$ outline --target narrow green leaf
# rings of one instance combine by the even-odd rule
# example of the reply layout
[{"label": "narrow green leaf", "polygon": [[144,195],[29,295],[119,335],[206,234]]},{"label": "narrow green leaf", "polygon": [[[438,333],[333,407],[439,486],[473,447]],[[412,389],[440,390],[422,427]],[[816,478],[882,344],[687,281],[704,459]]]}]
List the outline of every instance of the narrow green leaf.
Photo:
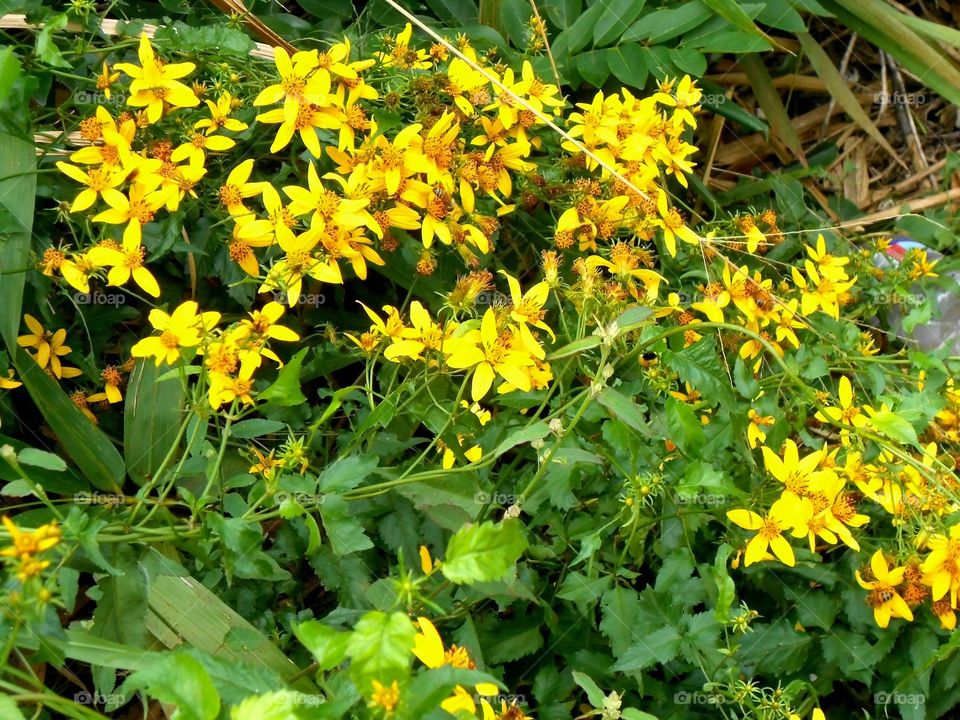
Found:
[{"label": "narrow green leaf", "polygon": [[17,348],[14,362],[20,379],[38,408],[62,445],[64,450],[86,478],[97,488],[111,492],[119,489],[125,474],[123,458],[104,433],[84,416],[55,381],[47,375],[23,349]]},{"label": "narrow green leaf", "polygon": [[830,94],[851,119],[873,138],[888,154],[904,167],[907,167],[898,154],[866,113],[842,76],[820,44],[807,32],[796,34],[816,73],[824,82]]},{"label": "narrow green leaf", "polygon": [[[21,321],[22,299],[27,271],[30,267],[30,250],[36,189],[36,158],[34,146],[10,135],[0,134],[0,146],[4,150],[0,157],[0,209],[4,218],[3,234],[0,238],[0,333],[12,355],[16,346],[16,339]],[[4,83],[9,74],[7,59],[4,66]]]},{"label": "narrow green leaf", "polygon": [[793,154],[804,166],[808,165],[803,148],[795,129],[768,72],[759,55],[754,53],[750,53],[742,56],[739,61],[747,75],[758,102],[771,126],[771,131],[784,142]]},{"label": "narrow green leaf", "polygon": [[494,452],[494,457],[498,457],[514,447],[544,438],[549,432],[549,428],[545,422],[537,421],[533,425],[516,430],[499,443]]},{"label": "narrow green leaf", "polygon": [[182,421],[183,399],[183,390],[180,382],[162,382],[164,369],[148,359],[138,361],[131,374],[125,400],[124,417],[124,457],[127,473],[136,484],[142,485],[153,476],[175,441]]},{"label": "narrow green leaf", "polygon": [[772,48],[776,47],[782,50],[787,50],[757,26],[736,0],[702,0],[707,7],[739,29],[764,39]]},{"label": "narrow green leaf", "polygon": [[590,704],[595,708],[602,708],[606,696],[600,689],[590,676],[573,670],[572,676],[574,680],[584,691]]},{"label": "narrow green leaf", "polygon": [[279,432],[286,427],[284,423],[274,420],[256,418],[239,422],[232,426],[230,433],[232,437],[239,439],[247,439],[259,437],[270,434]]},{"label": "narrow green leaf", "polygon": [[530,26],[529,22],[532,12],[528,0],[500,0],[500,27],[506,34],[515,48],[524,48],[527,44]]},{"label": "narrow green leaf", "polygon": [[32,448],[25,448],[18,454],[17,459],[19,463],[49,470],[62,472],[67,470],[67,466],[63,459],[52,453]]}]

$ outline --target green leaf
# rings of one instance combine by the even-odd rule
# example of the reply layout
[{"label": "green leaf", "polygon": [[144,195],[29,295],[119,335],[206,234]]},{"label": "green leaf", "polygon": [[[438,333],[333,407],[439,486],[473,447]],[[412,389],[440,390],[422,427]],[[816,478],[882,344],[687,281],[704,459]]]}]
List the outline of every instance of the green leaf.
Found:
[{"label": "green leaf", "polygon": [[604,636],[609,640],[615,657],[621,657],[631,645],[636,626],[636,618],[639,607],[639,600],[638,593],[631,588],[617,586],[606,592],[601,601],[601,616],[600,629]]},{"label": "green leaf", "polygon": [[707,7],[742,31],[750,33],[767,41],[771,48],[775,47],[785,49],[756,25],[737,0],[702,0]]},{"label": "green leaf", "polygon": [[554,52],[559,58],[572,57],[589,44],[593,37],[593,32],[596,22],[605,10],[605,3],[599,2],[590,7],[580,15],[572,25],[558,35],[552,46]]},{"label": "green leaf", "polygon": [[610,71],[619,81],[631,87],[642,89],[648,76],[648,70],[645,59],[645,54],[638,43],[622,43],[607,50],[607,64]]},{"label": "green leaf", "polygon": [[0,106],[5,101],[17,79],[19,78],[22,72],[22,67],[18,57],[14,54],[12,45],[0,48]]},{"label": "green leaf", "polygon": [[537,421],[530,426],[521,428],[516,430],[499,443],[494,451],[494,458],[499,457],[516,446],[542,439],[549,434],[549,428],[547,424],[541,421]]},{"label": "green leaf", "polygon": [[600,87],[607,79],[610,73],[609,69],[606,62],[606,50],[592,50],[577,55],[577,69],[585,80],[595,87]]},{"label": "green leaf", "polygon": [[18,708],[17,704],[10,696],[3,694],[5,695],[0,695],[0,717],[4,718],[4,720],[24,720],[24,716]]},{"label": "green leaf", "polygon": [[300,641],[313,655],[321,672],[331,670],[341,664],[346,656],[351,634],[337,630],[318,621],[308,621],[294,626],[294,633]]},{"label": "green leaf", "polygon": [[[473,0],[426,0],[428,5],[438,18],[454,26],[460,26],[474,24],[478,21],[478,4]],[[348,9],[347,17],[352,18],[354,14],[354,10],[350,0],[342,0]]]},{"label": "green leaf", "polygon": [[669,350],[663,352],[661,357],[664,364],[679,375],[681,379],[699,391],[703,397],[711,403],[726,406],[733,405],[733,394],[730,387],[730,383],[721,363],[719,354],[713,337],[709,336],[688,347],[676,352]]},{"label": "green leaf", "polygon": [[698,77],[706,73],[707,67],[707,62],[704,54],[696,49],[687,47],[670,48],[669,55],[674,64],[682,71],[693,76]]},{"label": "green leaf", "polygon": [[658,720],[657,717],[646,712],[633,708],[626,708],[621,711],[621,717],[624,720]]},{"label": "green leaf", "polygon": [[71,64],[64,59],[62,54],[53,41],[54,32],[65,29],[69,20],[65,12],[46,19],[41,30],[38,34],[36,40],[36,56],[43,62],[54,67],[71,68]]},{"label": "green leaf", "polygon": [[668,625],[638,637],[634,644],[625,652],[623,656],[613,667],[614,671],[628,671],[641,670],[657,663],[664,664],[673,659],[679,651],[682,638],[677,629]]},{"label": "green leaf", "polygon": [[548,19],[561,31],[567,29],[580,16],[582,9],[582,0],[544,0],[538,4],[542,13],[545,13]]},{"label": "green leaf", "polygon": [[757,101],[770,124],[771,132],[783,142],[803,165],[807,165],[805,154],[801,143],[787,111],[773,83],[772,79],[759,54],[755,53],[747,53],[741,57],[739,61],[745,72],[754,91]]},{"label": "green leaf", "polygon": [[264,539],[262,529],[259,524],[247,521],[242,518],[227,518],[216,513],[210,513],[207,517],[207,522],[212,531],[220,538],[223,548],[223,565],[228,577],[235,577],[271,581],[288,580],[291,574],[279,566],[275,560],[264,552],[261,547]]},{"label": "green leaf", "polygon": [[121,687],[126,690],[145,689],[148,695],[157,699],[164,703],[176,706],[177,710],[171,715],[171,720],[214,720],[220,712],[220,699],[209,675],[201,663],[194,658],[181,652],[162,655],[131,675]]},{"label": "green leaf", "polygon": [[[0,158],[0,207],[5,215],[2,246],[0,254],[0,333],[12,355],[16,346],[16,340],[21,321],[22,298],[27,269],[31,267],[30,254],[36,185],[37,162],[34,145],[5,134],[0,134],[0,145],[4,150]],[[4,66],[4,73],[10,73],[8,59]]]},{"label": "green leaf", "polygon": [[351,513],[347,503],[342,497],[335,495],[326,495],[320,509],[322,523],[330,541],[333,552],[339,556],[362,551],[373,547],[373,543],[366,535],[359,521]]},{"label": "green leaf", "polygon": [[694,454],[705,444],[705,438],[702,426],[692,410],[689,406],[671,397],[666,400],[666,411],[665,415],[668,434],[670,438],[684,454]]},{"label": "green leaf", "polygon": [[96,586],[99,596],[93,616],[93,624],[91,634],[102,639],[116,642],[133,647],[142,648],[146,646],[147,585],[147,578],[142,569],[132,562],[127,562],[122,565],[120,574],[101,577]]},{"label": "green leaf", "polygon": [[869,425],[879,432],[899,442],[915,447],[919,447],[916,431],[908,421],[894,412],[887,410],[879,410],[869,418]]},{"label": "green leaf", "polygon": [[355,455],[338,459],[324,470],[319,477],[319,488],[322,493],[340,493],[357,487],[377,467],[379,460],[375,455]]},{"label": "green leaf", "polygon": [[[351,0],[297,0],[297,3],[306,11],[315,17],[324,20],[333,17],[345,19],[351,19],[355,16],[355,11]],[[474,5],[474,14],[476,13],[476,9]],[[430,3],[432,8],[434,3]]]},{"label": "green leaf", "polygon": [[49,470],[62,472],[67,470],[67,466],[63,459],[52,453],[32,448],[25,448],[19,452],[17,458],[18,462],[22,464],[38,467]]},{"label": "green leaf", "polygon": [[469,670],[443,665],[443,666],[420,673],[404,692],[404,697],[410,698],[401,717],[411,720],[421,720],[421,718],[431,717],[431,711],[435,711],[440,704],[449,697],[457,686],[473,688],[480,683],[498,684],[493,676],[474,670]]},{"label": "green leaf", "polygon": [[602,708],[606,697],[594,681],[588,675],[573,670],[572,675],[573,679],[584,691],[587,695],[588,701],[593,708]]},{"label": "green leaf", "polygon": [[637,405],[634,401],[613,388],[605,387],[597,397],[598,403],[606,409],[612,418],[620,420],[634,430],[647,437],[652,437],[653,433],[646,420],[644,413],[645,407]]},{"label": "green leaf", "polygon": [[701,0],[694,0],[676,7],[661,9],[648,14],[638,20],[621,35],[621,42],[628,42],[640,40],[647,40],[651,44],[659,44],[676,37],[698,26],[709,19],[713,15]]},{"label": "green leaf", "polygon": [[179,425],[183,422],[183,389],[180,382],[161,382],[162,369],[150,360],[140,359],[131,373],[125,399],[124,416],[124,459],[127,472],[131,479],[139,485],[145,484],[159,468],[177,438]]},{"label": "green leaf", "polygon": [[411,652],[415,642],[416,631],[412,622],[404,613],[396,612],[389,614],[379,611],[369,611],[357,623],[348,643],[347,652],[351,660],[350,673],[360,687],[368,687],[371,679],[375,678],[386,684],[403,673],[409,666],[413,656]]},{"label": "green leaf", "polygon": [[17,348],[14,362],[20,379],[52,430],[56,435],[66,453],[88,480],[99,489],[111,492],[117,491],[122,483],[125,473],[123,458],[104,433],[88,420],[74,404],[55,380],[48,376],[22,348]]},{"label": "green leaf", "polygon": [[[735,122],[750,131],[766,133],[770,130],[766,122],[746,110],[737,103],[728,98],[723,87],[706,80],[701,80],[699,84],[704,93],[702,103],[704,108]],[[749,186],[753,187],[759,183],[751,182]]]},{"label": "green leaf", "polygon": [[523,49],[527,45],[529,33],[529,22],[532,12],[529,2],[525,0],[501,0],[500,9],[500,16],[501,28],[507,35],[514,47]]},{"label": "green leaf", "polygon": [[469,584],[499,580],[503,578],[528,546],[521,522],[516,519],[508,519],[498,524],[488,521],[481,524],[464,527],[450,539],[441,569],[446,578],[457,584]]},{"label": "green leaf", "polygon": [[609,0],[609,3],[600,3],[606,5],[605,10],[598,19],[594,28],[593,41],[595,47],[603,47],[611,43],[619,37],[627,26],[634,21],[642,11],[646,0]]},{"label": "green leaf", "polygon": [[[238,705],[232,708],[230,716],[231,720],[294,720],[299,717],[297,712],[303,705],[303,694],[287,690],[281,690],[264,694],[247,697]],[[318,698],[318,702],[323,702],[323,698]]]},{"label": "green leaf", "polygon": [[231,426],[230,433],[232,437],[239,439],[246,439],[260,437],[270,434],[279,432],[287,426],[284,423],[279,421],[266,419],[252,419],[239,422]]},{"label": "green leaf", "polygon": [[279,372],[277,381],[258,395],[258,399],[279,406],[290,406],[303,404],[308,400],[301,391],[299,378],[302,365],[309,348],[303,348],[294,355],[291,359]]},{"label": "green leaf", "polygon": [[602,340],[597,336],[591,336],[571,342],[566,345],[547,355],[547,360],[552,362],[556,360],[568,357],[582,353],[600,346]]}]

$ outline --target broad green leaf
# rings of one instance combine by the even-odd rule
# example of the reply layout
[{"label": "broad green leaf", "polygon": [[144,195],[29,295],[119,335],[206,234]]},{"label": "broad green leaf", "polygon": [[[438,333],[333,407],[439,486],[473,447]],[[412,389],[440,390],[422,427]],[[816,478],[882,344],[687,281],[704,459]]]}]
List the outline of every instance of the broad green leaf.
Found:
[{"label": "broad green leaf", "polygon": [[66,12],[47,18],[36,38],[36,55],[43,62],[54,67],[71,68],[72,64],[65,60],[62,54],[53,41],[54,34],[67,27],[68,19]]},{"label": "broad green leaf", "polygon": [[176,440],[179,426],[183,421],[183,389],[180,381],[164,382],[160,380],[164,370],[148,359],[140,359],[131,373],[125,399],[124,416],[124,458],[127,472],[131,479],[140,486],[146,483],[160,467]]},{"label": "broad green leaf", "polygon": [[556,55],[561,58],[572,57],[590,43],[593,37],[593,32],[596,22],[605,10],[605,3],[599,2],[590,7],[580,15],[572,25],[558,35],[552,46]]},{"label": "broad green leaf", "polygon": [[24,720],[24,717],[17,704],[10,696],[4,694],[0,696],[0,717],[4,718],[4,720]]},{"label": "broad green leaf", "polygon": [[213,533],[221,540],[223,550],[222,563],[228,577],[237,577],[257,580],[274,581],[288,580],[291,574],[279,566],[276,561],[262,550],[264,538],[261,526],[238,517],[228,518],[212,512],[206,519]]},{"label": "broad green leaf", "polygon": [[610,73],[606,60],[606,50],[592,50],[578,54],[577,59],[577,68],[582,77],[588,82],[595,87],[601,87],[606,81]]},{"label": "broad green leaf", "polygon": [[647,40],[651,44],[659,44],[681,35],[705,22],[712,16],[711,12],[701,0],[693,0],[676,7],[657,10],[642,17],[627,29],[621,36],[621,42],[628,42],[640,40]]},{"label": "broad green leaf", "polygon": [[879,432],[899,442],[915,447],[919,446],[917,435],[915,430],[911,424],[901,416],[889,410],[879,410],[869,418],[869,425]]},{"label": "broad green leaf", "polygon": [[148,593],[147,576],[139,566],[133,562],[128,561],[121,565],[122,573],[100,577],[96,586],[98,597],[94,613],[91,634],[108,641],[112,641],[139,648],[145,647],[147,634],[145,623],[148,605],[147,598]]},{"label": "broad green leaf", "polygon": [[624,720],[658,720],[657,717],[646,712],[633,708],[626,708],[621,711],[621,717]]},{"label": "broad green leaf", "polygon": [[359,521],[351,512],[347,503],[342,497],[335,495],[326,495],[320,508],[321,520],[333,551],[336,555],[341,556],[369,549],[374,546]]},{"label": "broad green leaf", "polygon": [[598,19],[594,28],[593,41],[595,47],[603,47],[615,41],[642,11],[646,0],[609,0],[605,5],[605,9]]},{"label": "broad green leaf", "polygon": [[53,471],[67,471],[67,466],[63,459],[52,453],[32,448],[24,448],[17,456],[17,460],[21,464],[37,467]]},{"label": "broad green leaf", "polygon": [[713,337],[709,336],[690,346],[677,351],[667,350],[662,353],[661,358],[664,364],[679,375],[680,379],[700,392],[703,399],[712,405],[731,406],[734,400],[729,381]]},{"label": "broad green leaf", "polygon": [[319,488],[322,493],[340,493],[357,487],[377,467],[379,460],[375,455],[354,455],[347,457],[342,457],[323,470],[319,477]]},{"label": "broad green leaf", "polygon": [[[37,164],[34,145],[5,134],[0,134],[0,147],[4,147],[0,159],[0,208],[5,216],[3,232],[2,249],[0,253],[0,334],[12,355],[16,346],[16,339],[21,322],[22,299],[27,270],[31,267],[30,251],[36,189],[36,174]],[[11,72],[8,59],[4,65],[5,81]]]},{"label": "broad green leaf", "polygon": [[106,435],[84,416],[54,379],[50,378],[22,348],[17,348],[14,363],[21,381],[70,458],[89,482],[99,489],[111,492],[118,490],[123,481],[125,470],[123,459]]},{"label": "broad green leaf", "polygon": [[287,426],[279,421],[259,418],[242,421],[231,426],[230,433],[232,437],[239,439],[246,439],[260,437],[282,431]]},{"label": "broad green leaf", "polygon": [[679,47],[670,49],[669,54],[672,61],[682,72],[698,77],[706,73],[707,67],[707,62],[704,54],[696,49],[689,47]]},{"label": "broad green leaf", "polygon": [[207,671],[198,660],[181,652],[161,656],[135,672],[124,683],[122,689],[144,689],[149,696],[176,707],[170,720],[214,720],[220,712],[220,698]]},{"label": "broad green leaf", "polygon": [[521,556],[528,545],[520,520],[508,519],[498,524],[488,521],[481,524],[464,527],[450,539],[441,569],[446,578],[457,584],[469,584],[501,580]]},{"label": "broad green leaf", "polygon": [[657,663],[664,664],[673,659],[679,651],[682,638],[677,629],[671,626],[667,625],[635,638],[634,644],[626,651],[621,659],[613,666],[613,670],[622,672],[629,671],[642,670]]},{"label": "broad green leaf", "polygon": [[12,88],[14,83],[22,72],[22,67],[19,60],[13,51],[15,49],[11,46],[0,48],[0,106],[5,101],[7,96]]},{"label": "broad green leaf", "polygon": [[404,613],[396,612],[389,614],[379,611],[369,611],[357,623],[348,643],[347,652],[351,660],[350,671],[351,675],[360,686],[368,687],[371,679],[375,679],[387,684],[402,673],[409,667],[413,657],[411,650],[414,646],[416,631],[412,622]]},{"label": "broad green leaf", "polygon": [[308,401],[301,391],[299,378],[302,365],[309,348],[305,347],[296,353],[291,359],[279,372],[277,381],[259,394],[258,399],[274,405],[283,406],[299,405]]},{"label": "broad green leaf", "polygon": [[351,635],[314,620],[305,622],[295,626],[294,631],[295,635],[314,657],[320,671],[328,671],[340,665],[346,656],[348,645]]},{"label": "broad green leaf", "polygon": [[562,31],[569,27],[580,16],[582,9],[582,0],[544,0],[538,3],[541,14],[545,13],[547,18]]},{"label": "broad green leaf", "polygon": [[[231,720],[296,720],[299,716],[297,711],[301,710],[303,705],[303,695],[286,689],[265,694],[247,697],[239,705],[232,707],[230,716]],[[322,696],[317,696],[318,704],[323,702]]]},{"label": "broad green leaf", "polygon": [[500,0],[500,21],[502,30],[506,33],[512,44],[517,48],[525,48],[528,42],[530,27],[529,22],[532,12],[531,7],[528,0]]},{"label": "broad green leaf", "polygon": [[541,421],[537,421],[530,426],[515,430],[502,441],[499,443],[494,451],[494,457],[499,457],[516,446],[528,443],[545,438],[549,433],[549,428],[547,424]]},{"label": "broad green leaf", "polygon": [[622,43],[607,49],[607,64],[610,71],[619,81],[633,88],[642,89],[648,76],[648,70],[645,59],[645,55],[639,43]]}]

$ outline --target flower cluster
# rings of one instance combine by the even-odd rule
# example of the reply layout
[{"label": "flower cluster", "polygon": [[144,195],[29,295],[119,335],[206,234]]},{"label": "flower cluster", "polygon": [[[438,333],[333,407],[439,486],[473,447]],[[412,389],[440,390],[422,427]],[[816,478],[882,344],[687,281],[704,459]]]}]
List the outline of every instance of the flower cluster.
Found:
[{"label": "flower cluster", "polygon": [[61,532],[56,523],[49,523],[31,531],[18,528],[11,519],[5,516],[1,519],[10,537],[11,544],[7,547],[0,549],[0,556],[7,562],[16,563],[14,573],[17,578],[22,584],[26,584],[30,579],[37,576],[50,565],[52,561],[38,558],[58,544],[61,538]]}]

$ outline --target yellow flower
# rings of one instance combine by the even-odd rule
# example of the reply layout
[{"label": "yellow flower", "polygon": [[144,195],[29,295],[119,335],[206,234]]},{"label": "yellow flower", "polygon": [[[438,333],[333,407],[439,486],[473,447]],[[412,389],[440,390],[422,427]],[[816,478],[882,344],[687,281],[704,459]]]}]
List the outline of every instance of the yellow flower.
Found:
[{"label": "yellow flower", "polygon": [[125,63],[115,64],[115,68],[134,78],[130,86],[131,94],[126,104],[135,107],[146,107],[146,112],[149,123],[156,123],[162,116],[165,104],[175,107],[192,107],[199,104],[199,100],[194,92],[186,85],[177,80],[190,74],[196,67],[191,62],[168,64],[157,60],[146,33],[142,33],[138,53],[141,66]]},{"label": "yellow flower", "polygon": [[121,286],[127,283],[132,277],[135,283],[147,293],[153,297],[159,297],[160,293],[159,285],[155,277],[144,265],[145,250],[141,245],[138,233],[126,233],[120,249],[104,246],[97,246],[91,249],[88,253],[92,261],[99,265],[110,267],[107,278],[109,284],[115,286]]},{"label": "yellow flower", "polygon": [[858,569],[855,573],[858,584],[863,588],[871,591],[866,602],[873,608],[875,620],[880,628],[887,628],[892,617],[897,617],[912,621],[913,615],[908,605],[895,588],[903,582],[905,567],[899,567],[889,568],[882,552],[878,549],[871,558],[870,566],[875,580],[865,582]]},{"label": "yellow flower", "polygon": [[101,106],[96,109],[96,118],[100,122],[103,142],[85,147],[73,153],[70,157],[71,161],[83,164],[100,164],[106,167],[122,167],[127,168],[132,163],[131,152],[131,145],[136,132],[135,122],[131,119],[124,121],[118,129],[116,122],[105,107]]},{"label": "yellow flower", "polygon": [[105,400],[112,404],[122,401],[123,397],[120,388],[123,381],[121,370],[114,366],[107,366],[101,373],[101,378],[104,383],[104,391],[101,393],[97,393],[87,398],[88,402],[99,402]]},{"label": "yellow flower", "polygon": [[224,404],[238,401],[249,406],[254,402],[251,392],[253,388],[252,375],[256,366],[249,364],[241,364],[240,370],[236,377],[222,373],[211,373],[208,397],[211,407],[217,409]]},{"label": "yellow flower", "polygon": [[512,333],[502,333],[498,330],[496,314],[492,308],[488,308],[483,317],[479,333],[474,331],[466,337],[452,338],[443,351],[448,354],[447,361],[448,366],[454,369],[474,368],[471,391],[473,401],[479,401],[487,394],[498,374],[512,386],[525,391],[532,389],[529,369],[534,363],[530,353],[515,349],[516,343]]},{"label": "yellow flower", "polygon": [[815,451],[802,458],[799,457],[799,448],[792,439],[786,439],[784,446],[784,454],[782,459],[768,447],[762,447],[765,466],[768,472],[784,485],[786,489],[800,496],[807,494],[811,483],[823,480],[825,475],[832,474],[832,471],[820,470],[819,467],[825,453],[821,450]]},{"label": "yellow flower", "polygon": [[240,132],[248,128],[247,124],[229,116],[234,106],[234,98],[227,92],[220,94],[216,102],[209,100],[205,101],[211,115],[210,119],[201,119],[194,124],[194,129],[203,129],[208,136],[220,129],[224,129],[233,132]]},{"label": "yellow flower", "polygon": [[751,408],[748,412],[748,417],[750,421],[747,432],[748,438],[748,443],[751,449],[763,444],[766,439],[766,434],[763,428],[773,425],[776,420],[771,416],[761,416],[755,409]]},{"label": "yellow flower", "polygon": [[[336,104],[336,97],[330,94],[330,75],[324,71],[315,74],[309,79],[301,92],[302,100],[294,100],[295,96],[287,95],[283,107],[267,111],[257,116],[257,121],[268,124],[281,124],[269,151],[276,152],[289,144],[295,132],[299,133],[304,144],[315,158],[321,158],[322,151],[316,131],[320,129],[338,130],[346,118],[344,113]],[[281,48],[276,48],[279,63],[279,53],[283,52]],[[258,97],[254,105],[267,103],[257,103]]]},{"label": "yellow flower", "polygon": [[197,315],[198,306],[196,302],[189,301],[182,304],[171,314],[155,309],[150,312],[149,319],[155,330],[161,331],[161,335],[142,339],[131,349],[132,357],[154,357],[158,366],[164,363],[171,364],[179,360],[181,348],[196,347],[202,342],[204,335],[219,322],[220,312],[206,312]]},{"label": "yellow flower", "polygon": [[14,380],[14,373],[13,369],[8,369],[6,377],[0,376],[0,389],[14,389],[23,385],[18,381]]},{"label": "yellow flower", "polygon": [[844,267],[849,261],[850,258],[833,256],[827,252],[824,237],[820,233],[817,238],[815,246],[805,246],[806,252],[815,265],[820,275],[832,278],[839,281],[845,280],[847,277]]},{"label": "yellow flower", "polygon": [[801,310],[804,315],[808,315],[819,309],[835,319],[839,319],[839,297],[854,285],[857,278],[847,279],[845,273],[841,279],[820,274],[811,261],[805,261],[806,279],[800,272],[798,268],[793,267],[791,271],[794,282],[801,291]]},{"label": "yellow flower", "polygon": [[671,257],[676,257],[676,237],[692,245],[699,245],[701,240],[697,234],[688,227],[677,209],[668,207],[667,196],[662,190],[658,192],[657,209],[660,216],[659,223],[663,230],[664,243]]},{"label": "yellow flower", "polygon": [[510,291],[512,304],[510,310],[511,319],[518,323],[529,324],[545,331],[550,335],[552,342],[556,339],[552,330],[543,320],[545,313],[543,307],[549,297],[550,287],[545,280],[529,288],[525,294],[522,291],[518,280],[503,270],[499,271],[507,280]]},{"label": "yellow flower", "polygon": [[[858,407],[854,403],[854,395],[849,377],[843,376],[839,382],[839,406],[831,406],[817,412],[815,417],[822,422],[831,422],[857,428],[863,427],[869,424],[868,420]],[[845,427],[840,429],[841,441],[848,446],[850,429]]]},{"label": "yellow flower", "polygon": [[119,171],[109,166],[104,166],[85,172],[79,168],[59,160],[56,165],[62,172],[78,182],[86,186],[74,199],[71,205],[70,212],[79,212],[87,209],[93,205],[99,195],[109,204],[120,201],[124,196],[116,187],[123,183],[127,175],[127,171]]},{"label": "yellow flower", "polygon": [[434,571],[440,567],[441,563],[439,560],[434,561],[431,556],[429,550],[426,546],[421,545],[419,548],[419,553],[421,568],[424,574],[428,576],[433,574]]},{"label": "yellow flower", "polygon": [[376,708],[380,708],[388,714],[392,713],[396,708],[399,703],[400,697],[398,682],[395,679],[390,686],[384,686],[378,680],[373,680],[372,683],[374,690],[370,700],[370,707]]},{"label": "yellow flower", "polygon": [[111,208],[98,213],[91,219],[96,222],[103,222],[111,224],[127,224],[123,237],[124,242],[139,245],[142,235],[142,225],[152,221],[155,213],[166,201],[167,192],[163,191],[148,192],[147,187],[139,183],[133,183],[129,189],[129,198],[121,193],[105,198]]},{"label": "yellow flower", "polygon": [[951,526],[948,536],[940,534],[932,536],[928,542],[931,551],[922,564],[923,575],[923,582],[932,588],[932,601],[938,601],[949,593],[951,606],[956,607],[958,595],[960,591],[960,524]]},{"label": "yellow flower", "polygon": [[3,516],[2,521],[8,532],[12,544],[8,547],[0,549],[0,556],[12,558],[23,558],[46,551],[58,544],[61,538],[61,532],[56,523],[46,524],[32,531],[24,531],[17,527],[9,517]]},{"label": "yellow flower", "polygon": [[195,132],[190,137],[189,141],[182,144],[173,151],[170,158],[171,162],[178,163],[187,160],[190,165],[203,166],[206,161],[205,151],[222,152],[235,146],[235,141],[225,136],[206,134]]},{"label": "yellow flower", "polygon": [[312,222],[333,223],[341,228],[352,230],[362,226],[368,227],[380,238],[383,234],[382,229],[372,216],[366,209],[370,202],[369,198],[363,199],[350,199],[341,197],[325,187],[317,173],[315,166],[312,162],[308,168],[308,189],[297,186],[284,186],[283,191],[291,200],[289,210],[296,217],[312,212]]},{"label": "yellow flower", "polygon": [[[433,624],[426,617],[419,617],[417,621],[420,629],[415,638],[413,653],[428,668],[435,669],[445,665],[462,669],[475,669],[476,665],[465,648],[453,645],[446,649],[440,636]],[[452,714],[465,709],[471,713],[476,713],[476,706],[470,694],[460,686],[456,687],[453,695],[441,704],[442,708]],[[495,696],[498,692],[497,686],[490,683],[480,683],[475,686],[476,694],[483,696]]]},{"label": "yellow flower", "polygon": [[253,159],[246,159],[231,171],[225,182],[219,189],[218,194],[221,205],[226,208],[233,217],[252,214],[243,203],[243,199],[262,194],[267,183],[263,182],[248,182],[253,170],[254,164]]},{"label": "yellow flower", "polygon": [[[316,50],[297,52],[291,57],[285,49],[278,46],[274,52],[274,58],[281,82],[265,87],[253,101],[253,106],[271,105],[283,100],[284,104],[283,112],[285,117],[295,116],[299,106],[305,103],[317,103],[319,95],[325,95],[329,90],[329,78],[327,74],[325,84],[323,79],[325,72],[310,76],[318,67],[318,55]],[[324,85],[327,89],[322,93],[318,92]]]},{"label": "yellow flower", "polygon": [[784,493],[771,507],[767,515],[763,517],[752,511],[745,509],[728,510],[727,518],[743,529],[758,531],[756,535],[748,542],[745,557],[745,567],[764,559],[769,549],[781,562],[791,567],[795,565],[794,550],[783,536],[784,531],[793,527],[802,519],[802,507],[799,498],[792,493]]},{"label": "yellow flower", "polygon": [[31,333],[18,337],[17,343],[22,347],[36,349],[36,354],[33,358],[41,368],[45,369],[49,365],[51,371],[56,378],[63,378],[63,369],[59,358],[70,353],[72,349],[65,345],[66,331],[62,328],[52,333],[48,331],[32,315],[24,314],[24,320]]},{"label": "yellow flower", "polygon": [[102,70],[101,74],[97,77],[96,84],[96,89],[103,91],[104,95],[108,101],[111,97],[111,86],[120,76],[120,72],[112,72],[107,62],[103,61]]}]

